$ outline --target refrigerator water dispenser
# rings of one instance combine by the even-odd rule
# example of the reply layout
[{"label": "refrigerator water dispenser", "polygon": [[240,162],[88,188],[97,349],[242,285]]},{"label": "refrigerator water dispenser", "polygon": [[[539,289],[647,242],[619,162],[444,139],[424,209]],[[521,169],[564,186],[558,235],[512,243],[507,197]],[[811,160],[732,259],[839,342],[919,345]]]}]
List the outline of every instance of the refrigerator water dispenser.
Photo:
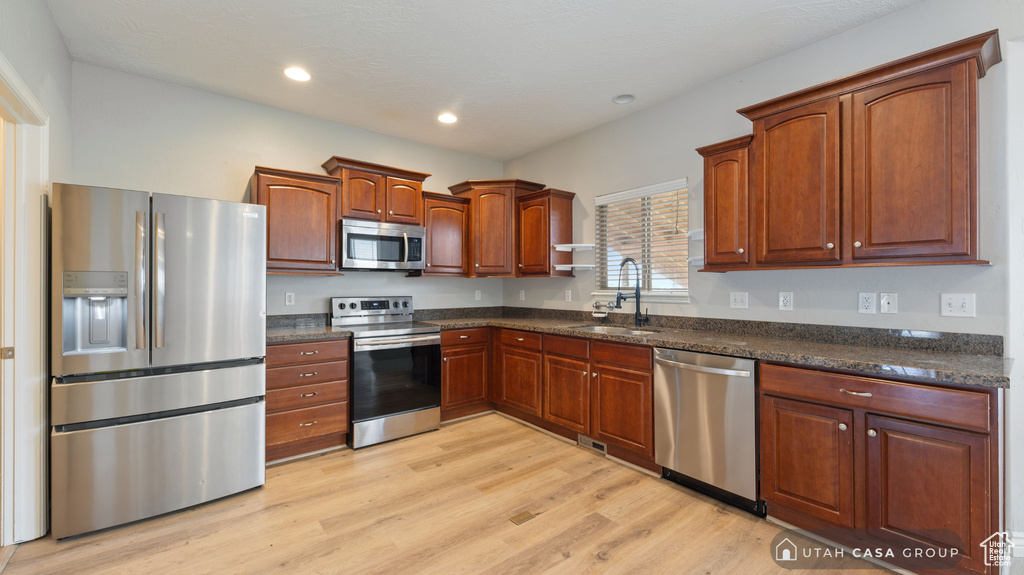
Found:
[{"label": "refrigerator water dispenser", "polygon": [[62,273],[63,283],[63,336],[62,355],[68,355],[119,352],[126,351],[127,331],[128,273],[123,271],[107,272],[66,271]]}]

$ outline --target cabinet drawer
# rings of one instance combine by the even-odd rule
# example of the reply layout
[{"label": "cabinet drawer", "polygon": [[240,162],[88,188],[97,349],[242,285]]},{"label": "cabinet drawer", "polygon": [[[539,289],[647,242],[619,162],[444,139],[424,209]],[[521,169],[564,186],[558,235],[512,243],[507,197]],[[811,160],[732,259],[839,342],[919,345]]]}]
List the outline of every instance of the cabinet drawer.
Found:
[{"label": "cabinet drawer", "polygon": [[762,392],[814,400],[830,404],[847,406],[882,413],[888,413],[986,432],[990,431],[990,397],[988,393],[966,391],[891,381],[867,377],[831,373],[802,368],[763,364],[760,369],[760,383]]},{"label": "cabinet drawer", "polygon": [[294,386],[281,389],[269,390],[266,395],[266,407],[268,412],[310,406],[339,401],[347,399],[348,391],[348,380],[341,380],[309,385]]},{"label": "cabinet drawer", "polygon": [[648,347],[613,343],[602,341],[592,341],[592,359],[596,362],[634,368],[648,371],[653,369],[653,357],[652,348]]},{"label": "cabinet drawer", "polygon": [[538,333],[503,329],[501,332],[501,344],[508,345],[539,351],[542,349],[542,335]]},{"label": "cabinet drawer", "polygon": [[443,330],[441,333],[441,346],[449,346],[475,344],[488,342],[489,338],[489,328],[482,328],[459,329],[451,330]]},{"label": "cabinet drawer", "polygon": [[285,387],[311,384],[337,380],[348,380],[348,360],[330,362],[302,365],[269,368],[266,370],[267,384],[267,389],[277,389]]},{"label": "cabinet drawer", "polygon": [[266,351],[266,360],[268,367],[315,362],[322,362],[348,358],[349,341],[345,339],[340,340],[288,344],[268,345]]},{"label": "cabinet drawer", "polygon": [[549,335],[543,338],[544,352],[560,355],[584,359],[588,359],[590,355],[589,351],[590,343],[587,339]]},{"label": "cabinet drawer", "polygon": [[321,435],[336,433],[347,433],[348,421],[348,401],[344,401],[321,406],[291,410],[266,415],[266,442],[268,446],[299,440]]}]

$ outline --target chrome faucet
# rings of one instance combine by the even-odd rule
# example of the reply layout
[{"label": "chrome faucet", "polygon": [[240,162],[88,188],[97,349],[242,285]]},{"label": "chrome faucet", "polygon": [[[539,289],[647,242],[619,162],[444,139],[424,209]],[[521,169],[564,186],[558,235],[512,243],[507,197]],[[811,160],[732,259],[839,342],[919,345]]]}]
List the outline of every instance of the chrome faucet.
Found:
[{"label": "chrome faucet", "polygon": [[[633,258],[627,257],[620,263],[619,280],[614,308],[618,309],[622,308],[622,301],[632,298],[635,300],[635,307],[634,320],[636,329],[642,327],[645,323],[649,323],[649,318],[640,316],[640,269],[638,264]],[[636,271],[636,277],[635,290],[634,294],[628,295],[621,294],[621,289],[622,269],[628,263],[632,263]]]}]

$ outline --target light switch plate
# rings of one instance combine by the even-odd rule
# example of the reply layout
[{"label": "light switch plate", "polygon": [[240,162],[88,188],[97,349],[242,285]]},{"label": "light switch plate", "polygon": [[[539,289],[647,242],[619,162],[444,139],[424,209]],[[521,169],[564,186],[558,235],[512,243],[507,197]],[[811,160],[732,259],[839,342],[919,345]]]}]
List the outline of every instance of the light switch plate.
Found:
[{"label": "light switch plate", "polygon": [[475,299],[476,301],[480,301],[482,298],[482,291],[480,290],[475,290]]},{"label": "light switch plate", "polygon": [[565,301],[567,302],[571,302],[572,300],[572,290],[565,290]]},{"label": "light switch plate", "polygon": [[952,317],[976,317],[976,302],[975,293],[942,293],[940,299],[940,315]]},{"label": "light switch plate", "polygon": [[520,290],[519,291],[519,300],[521,301],[525,301],[525,291],[526,290],[522,289]]},{"label": "light switch plate", "polygon": [[730,292],[730,308],[743,309],[748,309],[748,292]]}]

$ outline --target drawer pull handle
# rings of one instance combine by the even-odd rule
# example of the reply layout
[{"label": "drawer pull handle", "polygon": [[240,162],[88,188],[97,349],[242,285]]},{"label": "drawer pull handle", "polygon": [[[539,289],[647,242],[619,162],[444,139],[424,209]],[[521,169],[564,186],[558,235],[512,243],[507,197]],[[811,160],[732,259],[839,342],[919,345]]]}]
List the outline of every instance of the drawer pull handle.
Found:
[{"label": "drawer pull handle", "polygon": [[300,352],[300,355],[304,356],[309,355],[314,355],[318,354],[318,350],[313,350],[315,351],[306,351]]},{"label": "drawer pull handle", "polygon": [[471,336],[465,335],[459,335],[460,339],[467,339]]},{"label": "drawer pull handle", "polygon": [[315,376],[319,373],[317,372],[310,372],[312,373],[299,374],[299,377],[308,377]]},{"label": "drawer pull handle", "polygon": [[317,421],[311,421],[313,422],[303,423],[299,424],[299,427],[309,427],[314,425],[318,423]]},{"label": "drawer pull handle", "polygon": [[847,426],[845,423],[841,423],[837,426],[840,431],[844,431],[847,430]]},{"label": "drawer pull handle", "polygon": [[318,395],[318,392],[311,392],[313,393],[308,393],[300,394],[300,397],[306,398],[309,397],[313,397]]},{"label": "drawer pull handle", "polygon": [[861,397],[865,397],[869,398],[872,397],[872,394],[868,392],[858,392],[845,389],[841,387],[840,391],[847,394]]},{"label": "drawer pull handle", "polygon": [[523,342],[524,340],[524,338],[518,337],[520,338],[516,338],[516,341]]}]

